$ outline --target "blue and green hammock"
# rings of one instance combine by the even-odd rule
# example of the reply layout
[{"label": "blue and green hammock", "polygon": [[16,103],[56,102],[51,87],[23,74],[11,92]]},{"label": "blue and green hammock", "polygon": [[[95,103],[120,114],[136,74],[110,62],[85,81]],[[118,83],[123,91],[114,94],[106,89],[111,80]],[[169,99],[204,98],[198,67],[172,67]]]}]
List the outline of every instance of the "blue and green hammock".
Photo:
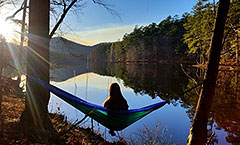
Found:
[{"label": "blue and green hammock", "polygon": [[35,78],[31,77],[28,78],[30,78],[42,86],[46,88],[51,92],[57,96],[77,109],[95,120],[104,126],[112,130],[118,131],[122,130],[153,111],[163,106],[168,102],[164,101],[144,107],[139,109],[125,110],[116,111],[107,109],[102,106],[96,105],[83,100],[57,87],[45,82]]}]

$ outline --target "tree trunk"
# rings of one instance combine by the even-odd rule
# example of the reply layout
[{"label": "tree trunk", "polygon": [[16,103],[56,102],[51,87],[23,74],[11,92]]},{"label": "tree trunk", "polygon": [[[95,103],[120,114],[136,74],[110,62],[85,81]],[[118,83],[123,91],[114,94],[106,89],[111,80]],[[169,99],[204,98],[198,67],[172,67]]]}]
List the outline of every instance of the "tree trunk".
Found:
[{"label": "tree trunk", "polygon": [[25,25],[26,11],[27,4],[27,0],[24,0],[23,5],[23,13],[21,27],[21,37],[20,46],[23,47],[24,39]]},{"label": "tree trunk", "polygon": [[[1,48],[0,57],[0,83],[1,81],[0,88],[0,117],[3,118],[1,117],[2,109],[1,111],[2,105],[2,95],[3,97],[2,91],[3,89],[2,76],[4,64],[4,57],[3,59],[4,55],[3,53],[5,52],[4,49],[4,44],[3,40],[0,44],[0,50]],[[0,122],[1,121],[3,120],[0,120]],[[1,126],[1,122],[0,123]]]},{"label": "tree trunk", "polygon": [[219,0],[219,6],[216,20],[215,25],[214,32],[211,43],[210,50],[210,54],[209,61],[207,69],[207,72],[205,76],[205,80],[203,84],[203,88],[200,95],[197,106],[196,111],[191,128],[189,133],[187,145],[202,145],[206,144],[207,140],[207,127],[208,117],[210,110],[215,91],[216,82],[218,73],[218,69],[219,65],[220,55],[222,48],[222,43],[225,24],[230,3],[230,0]]},{"label": "tree trunk", "polygon": [[[25,36],[24,37],[25,27],[25,22],[26,14],[27,0],[24,0],[23,5],[23,12],[21,26],[21,36],[20,45],[20,49],[19,53],[20,53],[18,61],[20,66],[21,66],[22,61],[23,49],[24,49],[23,45]],[[23,70],[22,72],[22,68],[18,74],[18,76],[17,80],[18,86],[21,82],[21,77]]]},{"label": "tree trunk", "polygon": [[3,75],[4,67],[6,67],[6,62],[7,64],[6,57],[6,53],[7,55],[6,50],[7,52],[6,48],[6,44],[7,45],[4,37],[0,36],[0,83],[1,81],[0,86],[0,127],[1,127],[3,119],[1,115],[2,111],[2,102],[3,92],[3,88],[5,84],[5,81],[3,84]]},{"label": "tree trunk", "polygon": [[236,48],[236,66],[240,65],[239,64],[239,53],[238,55],[240,46],[239,36],[239,32],[237,31],[236,37],[237,41]]},{"label": "tree trunk", "polygon": [[42,87],[31,80],[29,76],[38,78],[46,82],[49,82],[49,40],[50,42],[49,35],[49,8],[50,4],[49,0],[30,0],[29,7],[29,29],[28,40],[27,63],[27,96],[25,102],[25,109],[21,117],[21,121],[26,129],[32,129],[51,130],[52,126],[50,120],[48,116],[48,103],[50,96],[50,94],[48,90]]}]

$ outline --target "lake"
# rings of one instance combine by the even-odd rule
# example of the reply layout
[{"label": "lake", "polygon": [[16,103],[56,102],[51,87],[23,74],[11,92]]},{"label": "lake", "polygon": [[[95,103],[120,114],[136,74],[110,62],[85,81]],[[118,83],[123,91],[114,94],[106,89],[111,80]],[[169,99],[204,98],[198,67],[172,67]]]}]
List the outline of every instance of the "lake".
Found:
[{"label": "lake", "polygon": [[[164,100],[168,100],[170,103],[146,116],[128,127],[122,131],[118,132],[120,136],[127,138],[134,138],[145,128],[152,130],[153,135],[160,121],[160,130],[159,134],[165,132],[165,141],[170,140],[172,144],[177,142],[182,144],[186,143],[189,130],[197,101],[200,88],[191,90],[184,94],[183,92],[195,86],[193,79],[198,81],[199,77],[202,73],[198,69],[185,65],[185,66],[166,64],[111,64],[95,62],[90,64],[89,66],[85,64],[85,67],[77,65],[69,66],[62,68],[51,69],[51,84],[55,85],[94,104],[101,105],[108,96],[109,94],[109,85],[114,82],[116,82],[120,85],[122,93],[128,102],[130,109],[140,108]],[[238,142],[240,134],[239,125],[240,117],[239,119],[238,113],[240,109],[239,98],[239,83],[237,79],[239,74],[223,72],[220,76],[218,82],[218,88],[216,92],[217,96],[214,100],[210,114],[208,130],[210,136],[214,132],[215,134],[212,140],[212,144],[234,144]],[[84,117],[83,114],[52,94],[49,104],[49,111],[65,115],[69,121],[74,122]],[[93,125],[95,132],[101,133],[104,138],[108,140],[117,140],[119,137],[113,137],[109,134],[107,129],[94,121]],[[81,125],[85,127],[91,127],[91,119],[88,119]]]}]

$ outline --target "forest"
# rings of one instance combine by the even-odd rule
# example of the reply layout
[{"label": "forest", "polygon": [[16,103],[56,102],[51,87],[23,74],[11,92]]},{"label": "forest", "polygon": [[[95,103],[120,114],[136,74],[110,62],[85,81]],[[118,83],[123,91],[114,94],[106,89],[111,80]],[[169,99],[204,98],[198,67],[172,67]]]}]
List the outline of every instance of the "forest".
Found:
[{"label": "forest", "polygon": [[153,23],[147,26],[135,26],[134,30],[129,34],[125,34],[122,41],[111,43],[102,44],[96,49],[92,51],[91,55],[91,59],[96,60],[103,60],[111,62],[156,62],[160,60],[166,60],[176,59],[182,57],[186,55],[185,53],[187,49],[187,45],[183,43],[183,35],[186,31],[183,26],[186,20],[185,16],[178,20],[177,16],[173,17],[169,16],[164,20],[159,23],[160,24]]},{"label": "forest", "polygon": [[[159,97],[167,103],[175,105],[176,101],[180,101],[182,106],[187,109],[187,114],[192,122],[187,140],[188,145],[215,144],[214,132],[207,127],[215,125],[212,121],[214,116],[219,127],[230,132],[226,141],[235,144],[239,143],[239,122],[234,117],[239,109],[239,96],[239,69],[240,31],[240,0],[222,0],[216,1],[198,0],[190,12],[185,13],[181,16],[169,16],[160,22],[153,22],[146,26],[135,26],[131,33],[125,34],[120,41],[101,43],[91,47],[84,57],[86,67],[88,72],[88,58],[96,73],[121,78],[126,86],[132,88],[136,94],[149,94],[153,99]],[[0,131],[0,143],[10,144],[125,144],[130,143],[119,137],[119,140],[111,142],[104,140],[102,136],[96,133],[90,128],[82,128],[78,126],[81,122],[69,123],[63,115],[49,113],[48,106],[51,96],[48,88],[31,78],[35,78],[50,84],[50,69],[53,65],[51,61],[50,41],[60,30],[66,16],[69,12],[76,13],[85,6],[81,0],[23,0],[18,10],[12,16],[6,17],[21,26],[20,36],[21,40],[20,45],[11,46],[6,40],[4,35],[0,36],[0,105]],[[113,9],[102,0],[88,0],[94,4],[100,6],[108,12],[114,14]],[[192,71],[186,73],[183,68],[185,64],[189,64],[197,69],[195,77],[191,77]],[[67,59],[57,53],[53,56],[66,63]],[[14,1],[0,0],[1,7]],[[21,10],[23,14],[21,20],[14,18]],[[83,120],[96,110],[94,109],[86,114]],[[154,80],[159,74],[163,74],[159,80]],[[185,91],[189,92],[179,97],[175,97]],[[201,86],[196,90],[190,90],[196,86]],[[105,65],[106,69],[101,69],[100,65]],[[233,121],[237,124],[225,125]],[[54,22],[50,21],[54,13]],[[215,98],[216,95],[225,99]],[[75,77],[74,69],[71,75]],[[228,78],[222,82],[221,78]],[[103,113],[108,114],[111,109]],[[22,49],[18,52],[17,46]],[[167,74],[166,69],[172,72]],[[181,77],[187,75],[188,79]],[[80,58],[75,63],[80,63]],[[23,50],[27,53],[22,55]],[[182,66],[181,71],[178,64]],[[23,80],[21,74],[25,75]],[[222,113],[223,110],[229,114]],[[73,63],[72,58],[69,62]],[[170,66],[164,64],[172,64]]]},{"label": "forest", "polygon": [[[216,18],[216,12],[219,6],[206,0],[199,0],[190,13],[184,13],[179,19],[179,16],[169,16],[157,24],[153,23],[146,26],[136,26],[132,32],[124,35],[121,41],[110,43],[104,43],[92,51],[91,56],[92,61],[124,62],[170,62],[174,60],[178,62],[196,64],[204,64],[208,61],[209,49],[214,27],[214,21]],[[240,25],[239,21],[240,13],[239,7],[240,1],[232,1],[231,3],[226,22],[226,26],[224,32],[223,49],[221,57],[221,62],[224,64],[234,64],[238,60],[239,50],[239,29]]]}]

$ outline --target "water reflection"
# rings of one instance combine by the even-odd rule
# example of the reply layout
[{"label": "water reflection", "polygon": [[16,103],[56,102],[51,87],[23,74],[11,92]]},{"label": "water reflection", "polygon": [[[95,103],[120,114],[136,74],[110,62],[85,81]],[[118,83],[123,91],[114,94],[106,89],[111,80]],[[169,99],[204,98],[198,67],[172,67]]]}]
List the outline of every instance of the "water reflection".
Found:
[{"label": "water reflection", "polygon": [[[125,86],[122,80],[109,76],[101,76],[95,73],[89,73],[85,74],[80,75],[62,82],[51,82],[55,85],[71,93],[75,94],[88,101],[95,104],[101,105],[108,96],[108,91],[109,85],[113,82],[119,82],[122,92],[124,96],[127,100],[130,107],[129,109],[134,109],[142,107],[162,101],[159,96],[154,99],[146,94],[141,95],[135,93],[133,89],[127,86]],[[167,132],[166,136],[171,136],[169,135],[174,134],[174,139],[181,142],[186,142],[187,132],[190,122],[185,112],[187,110],[179,108],[180,106],[167,105],[162,108],[148,115],[142,119],[138,121],[119,133],[126,137],[130,136],[133,132],[137,132],[145,125],[150,128],[154,129],[159,121],[161,121],[162,126],[168,126],[169,131]],[[79,112],[75,109],[69,105],[65,103],[58,98],[52,95],[49,106],[49,112],[58,112],[67,115],[68,119],[74,122],[75,120],[83,117],[84,115]],[[106,135],[106,138],[112,140],[107,131],[105,133],[105,128],[98,124],[94,122],[94,126],[98,128],[99,127],[101,133]],[[88,122],[83,125],[87,126],[91,126],[89,122]],[[174,120],[180,120],[177,122]],[[179,132],[184,131],[181,133]]]},{"label": "water reflection", "polygon": [[[125,97],[128,101],[130,109],[138,108],[152,104],[161,101],[161,98],[157,98],[153,100],[150,96],[146,95],[136,95],[132,89],[123,85],[123,81],[112,77],[106,76],[101,76],[97,74],[93,73],[89,73],[87,74],[83,74],[63,82],[51,82],[67,91],[77,95],[90,102],[96,104],[101,105],[108,96],[108,87],[111,82],[117,82],[120,84],[122,92]],[[189,121],[185,113],[185,110],[179,109],[175,109],[176,107],[167,105],[167,107],[164,107],[154,112],[133,124],[126,129],[121,132],[122,135],[126,137],[132,134],[132,132],[138,132],[138,129],[142,129],[143,125],[144,124],[150,128],[154,128],[157,122],[161,120],[163,126],[169,125],[169,134],[165,135],[168,136],[177,130],[179,132],[184,129],[186,129],[189,125]],[[49,111],[54,112],[59,112],[67,115],[68,119],[74,122],[75,120],[83,117],[84,115],[79,112],[75,109],[69,105],[65,103],[58,98],[52,95],[49,106]],[[187,135],[187,131],[176,137],[177,140],[184,142]],[[95,122],[94,125],[95,127],[100,128],[100,132],[104,134],[105,128]],[[86,90],[86,80],[88,77],[88,87]],[[106,130],[107,139],[111,138]],[[77,91],[75,91],[74,84],[77,84]],[[180,121],[176,123],[174,119],[178,118]],[[90,126],[89,121],[83,125]],[[61,110],[57,110],[58,107]],[[167,115],[171,113],[173,115]]]},{"label": "water reflection", "polygon": [[[93,73],[89,73],[72,78],[74,75],[69,72],[70,75],[66,75],[63,82],[55,84],[70,92],[77,94],[79,96],[84,96],[90,102],[101,105],[108,95],[108,87],[111,82],[119,82],[124,95],[128,101],[131,109],[141,107],[163,100],[169,100],[171,104],[159,110],[136,123],[123,131],[125,135],[129,135],[133,131],[135,131],[144,124],[153,127],[161,119],[163,126],[168,125],[170,133],[174,133],[174,137],[183,144],[185,144],[194,113],[199,93],[200,88],[195,89],[183,95],[179,95],[183,92],[194,86],[195,84],[192,80],[187,77],[179,65],[157,64],[109,64],[100,62],[102,63],[92,63],[91,66]],[[227,72],[220,72],[217,86],[216,95],[210,113],[208,131],[210,136],[214,131],[215,134],[211,141],[211,144],[229,144],[227,143],[236,144],[240,143],[240,118],[239,114],[240,110],[240,88],[239,73]],[[184,66],[185,71],[196,80],[197,80],[194,76],[197,70],[189,66]],[[73,118],[75,114],[73,110],[69,111]],[[82,72],[76,70],[77,74],[81,74]],[[75,70],[74,66],[72,70]]]},{"label": "water reflection", "polygon": [[71,78],[79,75],[82,74],[90,72],[92,72],[91,68],[88,67],[88,63],[85,61],[81,61],[81,63],[73,63],[70,65],[66,65],[62,67],[56,67],[52,66],[50,70],[50,78],[52,81],[59,82],[65,81]]},{"label": "water reflection", "polygon": [[151,64],[120,64],[122,63],[115,64],[111,63],[103,65],[103,63],[100,65],[92,62],[91,67],[93,68],[94,72],[102,75],[106,75],[116,77],[122,79],[125,86],[127,86],[133,89],[135,93],[146,94],[150,95],[152,98],[156,98],[157,96],[165,100],[170,100],[174,99],[177,100],[179,99],[178,95],[182,93],[184,88],[186,88],[187,84],[188,84],[188,80],[185,75],[181,69],[179,65],[159,64],[155,63]]},{"label": "water reflection", "polygon": [[224,130],[227,134],[226,138],[225,138],[227,142],[234,144],[240,144],[240,114],[239,116],[240,110],[240,83],[239,79],[240,77],[240,73],[238,72],[232,73],[234,72],[220,72],[219,75],[218,83],[218,87],[216,93],[216,97],[215,97],[212,109],[212,116],[217,125],[216,129],[224,129]]},{"label": "water reflection", "polygon": [[[186,76],[178,65],[156,64],[127,64],[129,65],[121,64],[106,64],[105,69],[101,70],[98,66],[101,65],[92,64],[93,70],[97,72],[106,75],[116,76],[124,81],[124,85],[128,86],[134,89],[135,92],[143,94],[147,94],[154,98],[157,96],[165,100],[169,100],[173,103],[176,103],[176,100],[180,100],[182,107],[187,108],[186,112],[189,118],[192,120],[194,113],[199,94],[200,88],[195,89],[183,95],[178,95],[197,84],[195,84]],[[208,130],[209,136],[215,132],[215,136],[211,139],[211,144],[217,143],[227,143],[236,144],[240,143],[240,118],[239,114],[240,110],[240,88],[239,73],[237,72],[221,71],[219,74],[219,78],[217,84],[216,92],[216,96],[213,102],[212,109],[210,113]],[[194,78],[194,74],[198,70],[191,68],[187,68],[187,73]],[[227,135],[222,132],[223,129]]]}]

